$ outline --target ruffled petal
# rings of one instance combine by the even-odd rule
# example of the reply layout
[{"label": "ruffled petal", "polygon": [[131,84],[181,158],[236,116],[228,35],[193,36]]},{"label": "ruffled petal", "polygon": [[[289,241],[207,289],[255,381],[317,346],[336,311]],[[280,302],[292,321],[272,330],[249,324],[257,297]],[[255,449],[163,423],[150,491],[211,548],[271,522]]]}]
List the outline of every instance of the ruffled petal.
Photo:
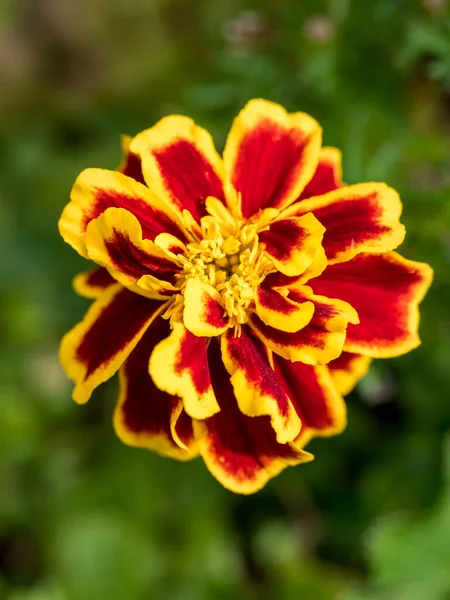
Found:
[{"label": "ruffled petal", "polygon": [[292,333],[298,331],[310,322],[314,312],[314,304],[309,301],[299,303],[295,302],[288,298],[288,289],[283,293],[275,288],[266,283],[267,279],[257,288],[255,296],[255,310],[260,319],[267,325],[283,331]]},{"label": "ruffled petal", "polygon": [[338,391],[326,366],[312,366],[299,362],[291,362],[273,354],[272,359],[275,372],[282,383],[302,423],[302,429],[295,443],[302,447],[314,436],[329,436],[342,432],[346,426],[346,407],[342,397]]},{"label": "ruffled petal", "polygon": [[255,313],[250,316],[250,324],[260,339],[274,352],[287,360],[303,362],[310,365],[325,364],[337,357],[342,352],[345,340],[348,322],[358,322],[358,316],[355,310],[346,302],[315,295],[309,287],[303,286],[289,291],[289,298],[298,303],[309,301],[314,304],[314,313],[310,322],[297,332],[291,333],[278,330],[265,324]]},{"label": "ruffled petal", "polygon": [[215,288],[195,278],[188,278],[184,292],[184,305],[183,320],[186,327],[190,332],[197,336],[213,337],[222,333],[228,328],[229,319],[226,315],[220,303],[220,294]]},{"label": "ruffled petal", "polygon": [[121,143],[123,155],[123,161],[117,170],[127,176],[145,185],[146,185],[142,170],[141,159],[139,155],[131,151],[130,148],[132,137],[125,135],[121,135]]},{"label": "ruffled petal", "polygon": [[85,235],[86,229],[91,220],[97,218],[107,209],[112,207],[125,209],[134,215],[138,220],[141,226],[144,239],[154,240],[157,235],[164,232],[170,233],[182,241],[186,241],[186,232],[176,212],[144,185],[118,172],[99,169],[87,169],[78,176],[71,193],[71,200],[64,210],[59,221],[59,231],[64,240],[68,243],[84,257],[88,258],[85,243]]},{"label": "ruffled petal", "polygon": [[169,337],[158,344],[150,357],[149,370],[155,384],[162,390],[168,393],[182,398],[185,410],[193,419],[204,419],[218,412],[219,408],[212,388],[208,366],[207,355],[207,340],[201,337],[197,337],[191,333],[180,323],[174,323],[172,332]]},{"label": "ruffled petal", "polygon": [[331,294],[350,303],[357,311],[361,322],[357,325],[351,325],[348,329],[345,351],[375,357],[392,357],[406,353],[420,344],[418,333],[419,316],[418,305],[423,298],[432,281],[432,270],[428,265],[408,260],[393,252],[380,255],[361,255],[346,263],[329,266],[320,277],[309,282],[316,293],[327,295]]},{"label": "ruffled petal", "polygon": [[278,271],[270,273],[264,279],[263,285],[268,288],[280,291],[284,294],[286,290],[284,288],[292,288],[307,283],[310,279],[314,279],[323,273],[327,266],[327,261],[325,253],[322,247],[320,247],[317,252],[311,264],[301,275],[291,276],[286,275]]},{"label": "ruffled petal", "polygon": [[329,262],[345,262],[362,252],[379,253],[392,250],[402,243],[405,233],[404,227],[399,222],[402,206],[397,192],[383,183],[364,183],[340,188],[325,195],[297,202],[286,210],[280,217],[292,217],[312,212],[326,229],[323,239],[323,245]]},{"label": "ruffled petal", "polygon": [[179,286],[176,284],[174,285],[168,281],[162,280],[152,275],[143,275],[136,283],[135,285],[130,285],[128,288],[139,294],[152,298],[163,300],[170,298],[172,296],[179,294],[180,290]]},{"label": "ruffled petal", "polygon": [[320,151],[318,166],[311,180],[307,185],[301,194],[300,199],[305,199],[316,196],[322,195],[339,188],[343,186],[342,179],[342,154],[339,149],[332,147],[322,147]]},{"label": "ruffled petal", "polygon": [[323,324],[324,328],[330,331],[340,331],[342,327],[346,327],[348,323],[355,324],[359,324],[359,317],[357,312],[354,307],[347,302],[337,298],[321,295],[314,293],[311,287],[304,285],[297,285],[289,289],[289,298],[298,303],[309,301],[314,304],[314,315],[317,322],[320,320]]},{"label": "ruffled petal", "polygon": [[120,208],[109,208],[98,217],[90,222],[86,230],[85,241],[87,251],[89,258],[108,269],[111,275],[123,285],[129,287],[134,285],[143,276],[149,274],[156,278],[173,285],[182,271],[180,263],[174,256],[169,254],[155,243],[142,237],[142,228],[137,218],[127,210]]},{"label": "ruffled petal", "polygon": [[276,267],[282,273],[289,276],[301,275],[311,265],[320,249],[325,230],[324,226],[311,214],[306,214],[301,217],[281,219],[270,224],[266,230],[259,233],[259,242]]},{"label": "ruffled petal", "polygon": [[156,387],[149,374],[148,369],[149,358],[155,346],[170,334],[170,324],[165,320],[160,318],[153,321],[120,370],[120,392],[119,401],[114,414],[114,424],[117,435],[125,443],[131,446],[146,448],[167,456],[181,460],[189,460],[197,455],[191,427],[191,436],[184,436],[184,442],[176,431],[176,426],[183,410],[182,401],[178,397],[169,395]]},{"label": "ruffled petal", "polygon": [[79,296],[90,299],[94,299],[98,297],[111,286],[117,284],[116,280],[111,276],[106,268],[102,267],[98,267],[78,274],[73,278],[72,285],[75,291]]},{"label": "ruffled petal", "polygon": [[224,201],[224,196],[222,180],[223,176],[223,168],[222,161],[216,150],[211,136],[207,131],[196,125],[192,119],[182,116],[169,116],[160,120],[155,126],[140,133],[131,142],[130,149],[141,157],[144,175],[147,185],[159,196],[178,210],[187,209],[197,221],[206,214],[205,201],[209,195]]},{"label": "ruffled petal", "polygon": [[224,160],[227,177],[240,197],[242,214],[246,219],[261,210],[269,207],[280,208],[287,206],[297,198],[312,177],[317,167],[321,140],[321,128],[313,118],[303,113],[288,114],[281,105],[258,99],[249,102],[235,119],[227,139],[224,154]]},{"label": "ruffled petal", "polygon": [[268,416],[256,417],[247,417],[239,410],[229,376],[221,360],[219,345],[216,340],[212,340],[209,349],[209,361],[213,387],[220,406],[220,412],[205,421],[194,421],[194,432],[200,452],[208,469],[225,487],[236,493],[249,494],[260,490],[270,479],[278,474],[287,466],[309,461],[313,459],[312,455],[296,447],[293,443],[279,444]]},{"label": "ruffled petal", "polygon": [[369,357],[348,352],[343,352],[338,358],[332,361],[327,365],[335,385],[339,392],[344,396],[350,393],[354,388],[360,379],[368,372],[372,359]]},{"label": "ruffled petal", "polygon": [[301,423],[281,383],[275,374],[268,361],[267,351],[262,347],[261,342],[250,335],[247,328],[243,326],[239,337],[233,335],[233,331],[229,330],[221,339],[222,358],[225,366],[231,377],[231,381],[239,409],[244,414],[249,417],[269,416],[272,426],[276,433],[277,442],[281,444],[291,441],[300,433]]},{"label": "ruffled petal", "polygon": [[155,239],[155,244],[165,251],[166,253],[174,259],[176,259],[179,254],[185,254],[187,251],[185,244],[181,242],[178,238],[168,233],[160,233]]},{"label": "ruffled petal", "polygon": [[150,324],[165,307],[160,301],[147,299],[131,292],[117,284],[106,291],[92,304],[83,321],[79,323],[63,337],[60,349],[60,361],[68,377],[76,384],[72,398],[78,403],[82,404],[88,401],[94,389],[114,375],[134,348]]}]

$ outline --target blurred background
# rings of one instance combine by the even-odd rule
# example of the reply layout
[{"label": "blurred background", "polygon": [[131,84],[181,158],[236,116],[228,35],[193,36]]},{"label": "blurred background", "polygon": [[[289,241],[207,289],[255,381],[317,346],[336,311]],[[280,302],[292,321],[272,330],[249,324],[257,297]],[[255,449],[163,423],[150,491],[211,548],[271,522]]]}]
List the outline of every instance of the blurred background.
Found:
[{"label": "blurred background", "polygon": [[[334,600],[450,600],[450,445],[444,440],[450,419],[450,5],[446,0],[226,0],[0,0],[0,337],[0,599],[10,600],[196,600],[248,598]],[[186,113],[210,130],[221,149],[233,117],[249,98],[260,96],[312,114],[324,126],[324,143],[342,148],[346,182],[384,180],[401,192],[408,235],[400,251],[409,258],[429,262],[435,268],[435,282],[422,307],[422,347],[404,357],[376,363],[348,400],[349,428],[338,438],[314,441],[309,448],[318,456],[312,464],[286,470],[255,497],[239,497],[221,488],[198,460],[184,465],[121,445],[114,435],[111,422],[116,384],[104,385],[85,408],[71,402],[71,389],[56,359],[60,336],[81,318],[89,303],[75,296],[70,287],[72,276],[87,266],[59,237],[56,224],[75,178],[84,167],[114,168],[121,160],[119,134],[134,134],[168,113]]]}]

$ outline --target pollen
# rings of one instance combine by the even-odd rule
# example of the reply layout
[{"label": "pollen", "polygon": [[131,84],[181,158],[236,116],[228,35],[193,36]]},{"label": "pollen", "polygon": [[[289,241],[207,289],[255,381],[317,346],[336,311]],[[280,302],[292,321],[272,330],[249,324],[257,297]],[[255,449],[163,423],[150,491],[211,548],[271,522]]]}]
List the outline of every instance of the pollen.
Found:
[{"label": "pollen", "polygon": [[[201,219],[202,238],[187,244],[187,254],[178,257],[183,265],[183,279],[185,283],[189,278],[194,277],[215,288],[219,294],[224,312],[230,321],[230,327],[234,327],[239,331],[241,325],[247,322],[250,309],[254,300],[256,288],[268,273],[275,270],[272,263],[264,254],[259,244],[256,224],[240,223],[234,220],[228,212],[225,216],[222,209],[221,214],[212,214]],[[177,302],[177,310],[171,313],[172,318],[180,313],[182,302],[181,296]]]}]

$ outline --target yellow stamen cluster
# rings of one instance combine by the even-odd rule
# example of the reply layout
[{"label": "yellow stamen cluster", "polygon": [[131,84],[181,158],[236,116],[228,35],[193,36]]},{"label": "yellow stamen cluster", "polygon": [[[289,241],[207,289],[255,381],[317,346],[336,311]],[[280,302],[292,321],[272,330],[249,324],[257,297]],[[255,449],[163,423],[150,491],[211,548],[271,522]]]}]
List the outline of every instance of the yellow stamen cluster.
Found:
[{"label": "yellow stamen cluster", "polygon": [[273,270],[273,266],[270,260],[262,253],[258,243],[257,226],[253,224],[242,224],[235,222],[231,223],[229,219],[225,222],[212,216],[206,216],[201,220],[202,239],[188,244],[187,248],[188,252],[186,256],[178,256],[183,266],[185,280],[194,277],[215,288],[220,294],[221,304],[230,320],[230,325],[238,328],[248,320],[248,310],[254,298],[256,288],[261,282],[269,271]]}]

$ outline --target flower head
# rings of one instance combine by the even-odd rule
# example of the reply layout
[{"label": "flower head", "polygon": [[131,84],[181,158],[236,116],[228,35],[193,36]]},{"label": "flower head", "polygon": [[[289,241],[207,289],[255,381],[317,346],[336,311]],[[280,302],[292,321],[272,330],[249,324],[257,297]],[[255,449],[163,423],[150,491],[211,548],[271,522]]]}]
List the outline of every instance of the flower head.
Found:
[{"label": "flower head", "polygon": [[408,261],[393,251],[404,239],[404,229],[399,220],[402,205],[396,192],[381,182],[344,186],[338,149],[321,147],[321,128],[314,119],[303,113],[288,114],[280,105],[253,99],[237,116],[228,137],[222,158],[216,151],[211,136],[187,117],[170,115],[132,139],[124,139],[124,161],[117,171],[87,169],[78,177],[59,223],[61,236],[81,254],[99,266],[74,278],[74,288],[81,295],[95,300],[83,320],[62,339],[60,357],[67,374],[75,382],[74,401],[87,403],[94,389],[119,371],[120,395],[114,418],[116,433],[127,444],[148,448],[183,461],[201,455],[210,471],[229,489],[243,493],[255,492],[286,466],[309,461],[314,457],[303,448],[312,437],[341,433],[347,421],[343,398],[368,369],[371,358],[398,356],[418,346],[418,305],[433,278],[429,265]]}]

